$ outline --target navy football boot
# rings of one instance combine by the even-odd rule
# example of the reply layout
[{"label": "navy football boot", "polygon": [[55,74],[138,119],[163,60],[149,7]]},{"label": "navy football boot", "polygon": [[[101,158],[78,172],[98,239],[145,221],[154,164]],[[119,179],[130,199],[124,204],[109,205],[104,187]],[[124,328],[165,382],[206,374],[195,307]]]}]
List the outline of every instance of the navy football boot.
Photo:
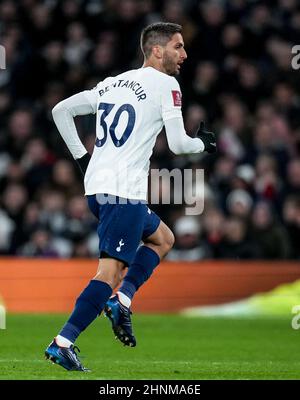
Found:
[{"label": "navy football boot", "polygon": [[69,348],[65,347],[59,347],[54,339],[45,351],[45,357],[54,363],[57,364],[70,371],[75,371],[90,372],[90,370],[82,366],[81,362],[80,362],[76,352],[75,353],[76,348],[80,353],[79,347],[72,345]]},{"label": "navy football boot", "polygon": [[121,304],[119,300],[117,294],[108,300],[105,305],[104,310],[105,315],[108,317],[112,324],[112,328],[116,338],[120,340],[125,346],[136,347],[136,340],[133,334],[132,327],[131,317],[130,316],[132,313],[130,309]]}]

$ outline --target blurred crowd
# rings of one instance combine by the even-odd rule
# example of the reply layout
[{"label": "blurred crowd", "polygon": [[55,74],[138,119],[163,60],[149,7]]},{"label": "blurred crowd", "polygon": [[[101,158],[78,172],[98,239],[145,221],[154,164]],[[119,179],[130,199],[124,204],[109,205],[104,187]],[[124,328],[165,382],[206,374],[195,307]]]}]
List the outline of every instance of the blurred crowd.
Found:
[{"label": "blurred crowd", "polygon": [[[164,133],[159,135],[152,159],[152,168],[205,169],[205,183],[192,179],[188,185],[204,199],[204,211],[199,215],[185,215],[184,205],[153,205],[152,209],[173,229],[177,242],[167,258],[174,260],[199,260],[209,258],[232,259],[300,259],[300,72],[291,68],[292,46],[300,44],[300,6],[296,0],[259,1],[235,0],[204,1],[190,0],[43,0],[2,0],[0,4],[0,43],[6,49],[6,69],[0,72],[0,254],[9,255],[47,257],[96,257],[98,253],[97,221],[89,211],[84,197],[82,180],[78,169],[57,131],[50,110],[61,100],[75,93],[92,87],[104,77],[142,66],[139,38],[142,28],[152,22],[167,21],[181,24],[188,58],[178,79],[183,93],[183,109],[186,131],[193,137],[201,120],[205,120],[209,129],[216,132],[219,152],[215,155],[174,156],[168,149]],[[86,115],[75,120],[84,144],[92,152],[95,137],[94,118]],[[162,185],[161,191],[172,190]]]}]

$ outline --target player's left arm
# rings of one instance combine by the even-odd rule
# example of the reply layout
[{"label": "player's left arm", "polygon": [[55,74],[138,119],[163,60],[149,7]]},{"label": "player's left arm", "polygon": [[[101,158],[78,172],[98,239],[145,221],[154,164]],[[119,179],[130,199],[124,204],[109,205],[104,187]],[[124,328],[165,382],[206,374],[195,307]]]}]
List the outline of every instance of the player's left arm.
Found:
[{"label": "player's left arm", "polygon": [[53,118],[59,132],[67,146],[73,157],[77,162],[82,173],[84,175],[91,157],[87,150],[84,146],[79,137],[74,121],[74,116],[92,114],[96,113],[97,107],[97,93],[95,89],[87,90],[74,95],[62,101],[55,106],[52,111]]},{"label": "player's left arm", "polygon": [[205,151],[205,146],[203,142],[200,138],[192,138],[186,134],[182,117],[175,117],[169,119],[165,121],[165,128],[168,145],[171,151],[176,155],[183,154],[199,153]]},{"label": "player's left arm", "polygon": [[215,135],[211,132],[206,131],[204,127],[204,123],[201,123],[200,127],[197,132],[195,138],[192,138],[186,134],[181,109],[181,93],[179,85],[175,78],[171,78],[164,82],[165,84],[161,96],[162,117],[164,122],[168,145],[171,151],[176,154],[182,154],[197,153],[205,151],[211,153],[216,151],[216,144]]}]

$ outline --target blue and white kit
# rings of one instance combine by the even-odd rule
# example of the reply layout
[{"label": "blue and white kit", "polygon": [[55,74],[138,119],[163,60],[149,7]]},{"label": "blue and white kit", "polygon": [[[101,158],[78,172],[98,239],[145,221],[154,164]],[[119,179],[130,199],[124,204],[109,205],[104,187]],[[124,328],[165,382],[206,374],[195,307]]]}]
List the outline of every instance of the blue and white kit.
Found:
[{"label": "blue and white kit", "polygon": [[150,210],[145,201],[128,201],[119,197],[105,194],[88,195],[87,198],[90,209],[99,221],[97,231],[99,238],[99,256],[106,254],[114,258],[122,261],[128,266],[132,263],[141,240],[145,239],[154,233],[157,229],[160,223],[160,219],[157,214]]},{"label": "blue and white kit", "polygon": [[[151,67],[144,67],[131,70],[114,77],[108,77],[93,89],[81,92],[59,103],[53,110],[53,117],[61,135],[75,159],[83,157],[87,152],[78,135],[74,121],[76,115],[96,114],[96,138],[92,156],[85,174],[84,184],[89,206],[99,220],[98,232],[100,241],[99,250],[111,256],[130,263],[141,240],[153,233],[158,227],[160,220],[146,205],[150,158],[158,135],[164,126],[169,147],[175,154],[196,153],[204,151],[204,145],[201,139],[188,137],[184,129],[181,108],[181,91],[176,79]],[[139,204],[100,204],[96,197],[105,194],[118,198],[139,200]]]}]

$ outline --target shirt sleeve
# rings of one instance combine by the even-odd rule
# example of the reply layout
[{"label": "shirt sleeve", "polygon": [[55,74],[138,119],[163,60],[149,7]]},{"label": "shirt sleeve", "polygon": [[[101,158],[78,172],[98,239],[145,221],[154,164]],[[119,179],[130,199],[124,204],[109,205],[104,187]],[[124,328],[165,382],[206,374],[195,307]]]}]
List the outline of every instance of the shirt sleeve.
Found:
[{"label": "shirt sleeve", "polygon": [[90,90],[86,90],[82,92],[86,98],[92,108],[93,112],[91,113],[95,114],[97,112],[98,96],[98,90],[100,89],[100,85],[97,85],[97,86]]},{"label": "shirt sleeve", "polygon": [[55,106],[52,111],[53,118],[59,132],[66,144],[73,157],[76,159],[80,158],[88,152],[80,140],[74,121],[74,117],[78,115],[82,115],[95,114],[97,110],[97,87],[91,90],[87,90],[74,95],[62,101]]},{"label": "shirt sleeve", "polygon": [[169,77],[169,79],[165,81],[162,87],[161,98],[161,102],[162,118],[164,122],[172,118],[182,117],[181,104],[182,106],[182,96],[179,84],[174,77]]},{"label": "shirt sleeve", "polygon": [[165,128],[168,145],[171,151],[176,155],[181,154],[185,154],[198,153],[203,152],[205,147],[203,141],[199,138],[192,138],[186,134],[184,127],[183,121],[182,117],[174,117],[176,118],[168,119],[165,123]]}]

